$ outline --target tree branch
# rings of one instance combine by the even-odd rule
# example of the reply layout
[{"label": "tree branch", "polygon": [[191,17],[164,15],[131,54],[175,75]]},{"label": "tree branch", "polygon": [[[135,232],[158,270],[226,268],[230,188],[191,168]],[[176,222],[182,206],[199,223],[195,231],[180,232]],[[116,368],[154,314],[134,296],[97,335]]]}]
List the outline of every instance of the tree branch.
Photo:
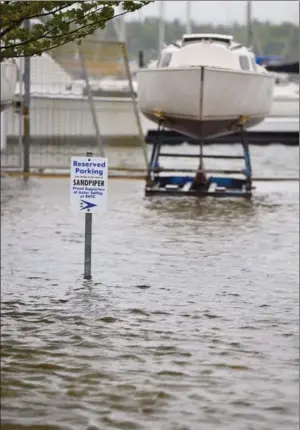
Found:
[{"label": "tree branch", "polygon": [[[67,44],[63,41],[64,42],[59,43],[56,45],[52,46],[48,49],[47,49],[44,51],[42,52],[46,52],[53,49],[59,48],[59,47]],[[24,58],[28,56],[24,54],[22,55],[18,55],[17,59],[18,58]]]},{"label": "tree branch", "polygon": [[[40,55],[42,52],[76,41],[76,39],[81,40],[90,35],[94,34],[97,29],[103,29],[110,20],[123,16],[138,9],[151,2],[147,0],[129,1],[113,1],[107,0],[101,1],[91,0],[84,2],[80,1],[54,2],[56,1],[35,2],[29,1],[19,2],[15,1],[7,2],[0,1],[0,37],[2,41],[0,45],[0,59],[24,56]],[[38,24],[23,28],[23,23],[27,20],[43,18],[44,16],[49,18]],[[115,7],[121,4],[123,4],[123,11],[115,15]]]},{"label": "tree branch", "polygon": [[[99,27],[99,21],[96,21],[96,22],[84,25],[74,30],[63,35],[53,36],[54,37],[48,36],[49,34],[53,29],[50,30],[46,33],[42,35],[37,38],[33,38],[19,43],[15,43],[3,46],[0,46],[0,53],[2,51],[1,50],[10,49],[14,49],[19,47],[24,46],[30,43],[38,41],[45,38],[46,39],[55,41],[56,39],[60,39],[61,37],[66,38],[73,34],[75,37],[70,39],[67,43],[70,42],[74,41],[76,37],[76,33],[80,33],[80,32],[88,27],[92,27],[94,26]],[[105,21],[101,21],[104,23],[111,20],[121,16],[125,15],[129,12],[127,11],[128,12],[123,12],[114,16],[114,17],[107,19]],[[51,45],[47,50],[54,49]],[[61,45],[66,44],[65,40]],[[71,21],[75,23],[76,20]],[[24,57],[26,56],[25,54]]]},{"label": "tree branch", "polygon": [[35,18],[39,18],[51,15],[51,14],[55,14],[61,11],[68,6],[66,5],[58,7],[55,11],[52,10],[42,14],[36,14],[20,18],[18,21],[13,22],[13,25],[12,25],[8,28],[2,31],[0,31],[0,39],[2,39],[5,35],[14,30],[18,27],[22,25],[22,23],[26,20],[34,19]]},{"label": "tree branch", "polygon": [[[55,10],[51,9],[53,10],[40,14],[31,15],[30,17],[26,18],[27,19],[31,19],[45,17],[50,15],[55,14],[59,12],[65,8],[69,6],[70,5],[65,4],[64,6],[57,7]],[[77,2],[72,2],[73,4]],[[61,3],[60,1],[59,3]]]},{"label": "tree branch", "polygon": [[[53,32],[54,28],[50,28],[50,30],[45,33],[44,34],[37,37],[34,37],[30,39],[28,39],[19,43],[17,43],[6,45],[7,48],[10,48],[24,46],[27,44],[38,41],[39,40],[45,38],[50,38],[46,36],[52,32]],[[64,34],[63,37],[67,37],[68,35],[78,31],[82,28],[81,27],[71,32],[67,33]],[[77,21],[78,21],[78,17],[73,20],[68,22],[69,26]],[[3,49],[5,49],[5,46],[1,47],[0,46],[0,50]],[[0,32],[0,38],[4,37],[3,36]],[[60,35],[56,37],[62,37],[62,35]],[[96,13],[98,10],[100,9],[96,9]],[[91,12],[88,13],[88,14],[89,15]],[[25,19],[22,20],[22,21],[23,22]],[[13,29],[9,30],[12,31]],[[54,39],[56,38],[55,36]]]}]

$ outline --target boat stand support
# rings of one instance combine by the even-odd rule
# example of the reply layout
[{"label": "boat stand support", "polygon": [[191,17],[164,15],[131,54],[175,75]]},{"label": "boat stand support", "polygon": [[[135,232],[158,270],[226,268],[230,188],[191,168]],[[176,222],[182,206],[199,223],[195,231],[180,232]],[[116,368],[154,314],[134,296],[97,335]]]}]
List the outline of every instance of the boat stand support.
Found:
[{"label": "boat stand support", "polygon": [[[243,128],[240,129],[243,155],[205,154],[203,150],[204,142],[202,141],[198,142],[199,148],[199,153],[173,153],[162,151],[163,147],[170,145],[170,142],[164,143],[163,138],[163,123],[161,122],[158,127],[157,139],[153,144],[151,157],[148,167],[145,190],[145,196],[156,195],[172,195],[174,196],[187,195],[203,197],[207,196],[220,197],[236,197],[251,198],[252,194],[252,170],[250,152],[246,134]],[[239,159],[244,161],[244,168],[238,170],[220,169],[204,169],[204,159],[213,159],[234,160]],[[199,163],[197,169],[177,168],[162,168],[162,158],[197,158]],[[233,176],[234,175],[239,175],[239,177]]]}]

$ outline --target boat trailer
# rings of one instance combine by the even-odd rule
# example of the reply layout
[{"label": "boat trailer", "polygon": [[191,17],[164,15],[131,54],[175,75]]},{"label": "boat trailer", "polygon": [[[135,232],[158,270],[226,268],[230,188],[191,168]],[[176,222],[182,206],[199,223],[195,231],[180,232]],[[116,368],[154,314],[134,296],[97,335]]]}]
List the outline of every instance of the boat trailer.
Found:
[{"label": "boat trailer", "polygon": [[[164,142],[164,135],[163,124],[159,124],[157,133],[157,137],[152,143],[152,153],[148,167],[145,190],[145,195],[149,196],[153,195],[186,196],[207,197],[205,196],[220,197],[235,197],[252,198],[252,171],[250,155],[246,132],[242,126],[240,129],[241,139],[243,155],[205,154],[203,152],[204,141],[190,143],[189,147],[198,145],[199,149],[199,154],[183,152],[172,153],[163,151],[163,147],[173,144],[169,141]],[[239,159],[244,161],[244,168],[237,170],[204,169],[204,159],[213,159],[234,160]],[[177,168],[166,168],[162,167],[162,158],[173,158],[198,159],[199,164],[197,169]],[[243,176],[238,178],[230,175],[236,175]],[[178,145],[178,142],[172,145]]]}]

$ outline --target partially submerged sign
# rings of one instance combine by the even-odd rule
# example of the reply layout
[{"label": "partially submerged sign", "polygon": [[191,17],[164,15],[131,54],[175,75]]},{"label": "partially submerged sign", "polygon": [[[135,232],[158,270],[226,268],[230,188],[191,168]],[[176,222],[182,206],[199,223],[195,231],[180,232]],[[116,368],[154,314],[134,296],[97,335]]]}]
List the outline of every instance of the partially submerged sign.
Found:
[{"label": "partially submerged sign", "polygon": [[71,203],[72,209],[76,212],[91,213],[104,212],[107,208],[107,198],[108,176],[108,162],[107,158],[93,157],[71,157]]}]

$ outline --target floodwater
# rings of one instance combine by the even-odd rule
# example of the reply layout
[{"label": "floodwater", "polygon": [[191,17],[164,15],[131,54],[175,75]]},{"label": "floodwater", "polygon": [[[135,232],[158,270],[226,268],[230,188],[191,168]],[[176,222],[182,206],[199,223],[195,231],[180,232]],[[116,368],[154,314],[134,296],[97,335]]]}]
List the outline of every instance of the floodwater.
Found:
[{"label": "floodwater", "polygon": [[[258,183],[252,201],[143,198],[143,181],[109,180],[109,211],[102,216],[95,215],[93,222],[93,281],[82,281],[84,217],[71,214],[69,203],[69,179],[32,179],[25,183],[18,179],[4,178],[2,182],[1,209],[1,410],[2,430],[235,430],[295,430],[299,428],[299,204],[298,182],[274,183]],[[286,172],[279,171],[283,160],[274,151],[267,168],[282,177]],[[289,148],[286,152],[295,172],[299,149]],[[262,150],[261,160],[266,160],[267,148]]]}]

